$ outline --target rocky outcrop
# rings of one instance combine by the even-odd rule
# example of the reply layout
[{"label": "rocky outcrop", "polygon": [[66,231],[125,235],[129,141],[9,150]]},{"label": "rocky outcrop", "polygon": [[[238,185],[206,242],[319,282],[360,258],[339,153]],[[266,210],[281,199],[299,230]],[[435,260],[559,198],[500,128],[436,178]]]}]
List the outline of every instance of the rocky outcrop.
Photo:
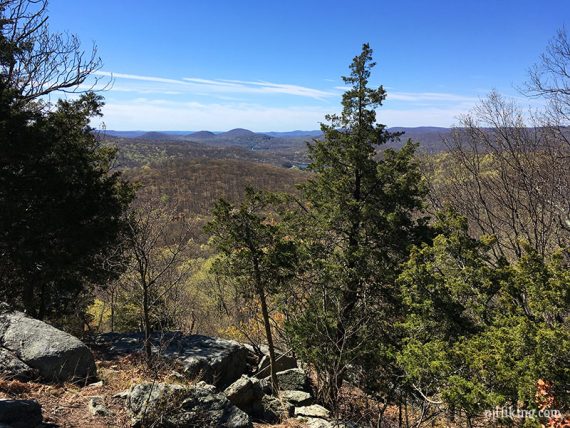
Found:
[{"label": "rocky outcrop", "polygon": [[261,421],[269,423],[276,423],[280,421],[284,418],[291,416],[293,413],[294,407],[289,403],[271,395],[265,395],[262,400],[263,414],[262,418],[260,418]]},{"label": "rocky outcrop", "polygon": [[[196,426],[213,427],[250,427],[252,421],[274,424],[288,417],[294,417],[306,426],[322,427],[324,428],[346,426],[329,422],[330,413],[326,408],[313,403],[314,399],[310,392],[299,390],[283,390],[276,397],[262,385],[267,381],[243,375],[221,393],[216,387],[203,382],[190,386],[176,384],[154,383],[137,384],[127,391],[113,397],[126,399],[126,405],[135,426],[180,427]],[[309,382],[306,372],[300,369],[293,369],[281,372],[277,375],[286,387],[308,388]]]},{"label": "rocky outcrop", "polygon": [[194,426],[209,427],[245,428],[253,427],[249,416],[230,402],[225,395],[217,392],[214,386],[201,382],[196,385],[188,386],[159,383],[145,383],[136,385],[131,388],[127,397],[127,408],[132,418],[133,426],[145,426],[177,428]]},{"label": "rocky outcrop", "polygon": [[180,351],[176,353],[177,358],[181,361],[183,367],[184,373],[193,378],[197,377],[206,382],[223,388],[228,386],[236,380],[243,374],[249,372],[248,359],[248,350],[242,345],[237,342],[216,338],[204,336],[188,336],[182,343],[182,347]]},{"label": "rocky outcrop", "polygon": [[[232,403],[251,416],[256,421],[272,423],[278,422],[285,417],[294,415],[298,408],[310,408],[314,400],[310,392],[299,390],[289,390],[279,391],[278,397],[272,395],[269,378],[260,380],[254,377],[249,377],[244,375],[226,389],[224,393]],[[284,387],[304,388],[310,390],[307,374],[301,369],[292,369],[278,373],[278,378]]]},{"label": "rocky outcrop", "polygon": [[270,395],[270,390],[264,390],[262,381],[254,377],[243,376],[227,388],[224,392],[228,399],[239,408],[252,417],[255,421],[271,423],[279,422],[284,417],[290,416],[293,412],[293,405],[287,401]]},{"label": "rocky outcrop", "polygon": [[[213,337],[198,335],[183,335],[179,333],[169,333],[160,335],[156,335],[152,337],[153,348],[155,352],[165,358],[172,360],[188,378],[193,379],[197,378],[220,388],[225,388],[245,374],[253,371],[250,362],[252,358],[251,351],[238,342]],[[113,354],[121,355],[138,352],[142,349],[143,335],[137,333],[127,334],[107,333],[99,336],[96,343]]]},{"label": "rocky outcrop", "polygon": [[[30,318],[18,311],[8,311],[4,307],[0,317],[0,347],[8,351],[25,365],[36,370],[40,377],[49,381],[71,381],[85,379],[96,376],[96,369],[94,357],[89,348],[78,339],[41,321]],[[23,366],[3,351],[2,356],[8,361],[6,375],[10,376],[10,370],[14,369],[21,374],[26,374]]]},{"label": "rocky outcrop", "polygon": [[0,399],[0,426],[5,426],[13,428],[39,428],[42,424],[42,412],[40,404],[34,400],[10,400]]}]

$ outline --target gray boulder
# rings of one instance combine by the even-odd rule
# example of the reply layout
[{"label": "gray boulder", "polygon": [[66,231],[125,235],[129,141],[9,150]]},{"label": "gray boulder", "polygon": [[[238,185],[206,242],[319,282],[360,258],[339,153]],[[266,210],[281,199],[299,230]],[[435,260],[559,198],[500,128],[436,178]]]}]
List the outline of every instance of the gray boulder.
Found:
[{"label": "gray boulder", "polygon": [[36,369],[42,378],[49,381],[71,381],[89,378],[96,375],[96,369],[94,357],[89,348],[78,339],[41,321],[27,317],[25,314],[16,311],[0,313],[0,345],[10,351],[19,359],[31,368]]},{"label": "gray boulder", "polygon": [[273,424],[279,422],[283,419],[292,415],[294,409],[292,405],[287,402],[270,395],[263,395],[261,403],[262,407],[262,411],[258,417],[260,421]]},{"label": "gray boulder", "polygon": [[[176,352],[176,356],[182,365],[184,373],[191,378],[197,378],[221,388],[225,388],[241,377],[241,375],[249,372],[250,370],[248,362],[249,352],[245,347],[237,342],[213,337],[194,335],[196,336],[189,336],[182,342],[180,351]],[[166,356],[172,355],[165,352]]]},{"label": "gray boulder", "polygon": [[[276,368],[276,372],[284,371],[290,369],[298,367],[296,359],[290,355],[279,350],[275,348]],[[269,350],[267,346],[262,346],[258,349],[263,353],[258,364],[255,376],[259,378],[263,378],[270,375],[270,365]]]},{"label": "gray boulder", "polygon": [[262,399],[264,395],[260,381],[255,378],[251,378],[244,375],[225,390],[224,393],[231,402],[243,411],[256,419],[260,419],[263,415]]},{"label": "gray boulder", "polygon": [[[299,368],[291,369],[276,373],[277,375],[279,385],[279,389],[285,391],[285,390],[300,391],[310,392],[311,391],[309,379],[305,371]],[[270,382],[270,378],[265,378],[265,382]]]},{"label": "gray boulder", "polygon": [[246,428],[253,427],[249,416],[231,403],[223,394],[217,393],[215,387],[201,383],[189,387],[178,385],[159,383],[146,383],[133,386],[129,392],[127,400],[127,408],[132,418],[133,426],[151,425],[154,427],[177,428],[198,426],[209,427]]},{"label": "gray boulder", "polygon": [[162,413],[166,413],[170,408],[169,406],[174,405],[184,394],[188,389],[182,385],[158,383],[141,383],[133,386],[126,394],[126,406],[132,419],[133,426],[137,426],[146,421],[151,421],[159,418]]},{"label": "gray boulder", "polygon": [[40,404],[34,400],[8,400],[0,399],[0,426],[3,425],[13,428],[36,428],[41,426],[42,422],[42,413]]},{"label": "gray boulder", "polygon": [[0,376],[6,379],[30,380],[38,377],[38,372],[27,365],[8,350],[4,348],[0,348]]},{"label": "gray boulder", "polygon": [[304,424],[307,428],[332,428],[336,426],[332,424],[328,421],[324,419],[318,418],[312,418],[298,417],[297,420],[298,420]]}]

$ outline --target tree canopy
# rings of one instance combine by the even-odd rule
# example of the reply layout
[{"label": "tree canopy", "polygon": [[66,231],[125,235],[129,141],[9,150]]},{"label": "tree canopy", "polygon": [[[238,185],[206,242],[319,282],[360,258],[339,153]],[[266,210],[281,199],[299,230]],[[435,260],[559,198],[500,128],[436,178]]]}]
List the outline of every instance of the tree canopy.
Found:
[{"label": "tree canopy", "polygon": [[316,366],[321,379],[324,399],[332,405],[336,404],[337,395],[349,367],[368,373],[364,382],[376,383],[376,389],[384,382],[382,370],[389,367],[389,349],[396,343],[389,327],[397,313],[399,305],[394,280],[411,244],[417,241],[423,233],[423,221],[415,216],[421,209],[425,192],[418,166],[414,159],[415,145],[409,141],[399,150],[380,150],[384,143],[398,138],[398,134],[389,133],[382,124],[376,123],[376,109],[381,106],[386,94],[382,86],[375,89],[369,87],[369,77],[375,64],[372,60],[372,49],[364,43],[361,53],[354,58],[350,66],[350,74],[342,79],[349,86],[342,99],[342,114],[326,116],[328,124],[322,124],[323,138],[309,145],[310,169],[314,174],[302,187],[302,209],[299,220],[300,240],[305,243],[308,265],[305,284],[307,299],[302,302],[302,311],[289,325],[301,356]]},{"label": "tree canopy", "polygon": [[[77,298],[94,284],[103,284],[117,273],[116,250],[124,225],[123,213],[131,197],[131,190],[118,173],[111,172],[115,151],[102,145],[89,125],[92,118],[101,115],[102,98],[89,91],[72,100],[60,100],[54,105],[48,105],[38,97],[59,90],[78,86],[91,70],[92,61],[85,65],[74,41],[69,42],[48,32],[43,2],[10,1],[2,2],[0,11],[0,207],[0,297],[34,316],[41,317],[80,310]],[[75,52],[72,60],[64,52]]]}]

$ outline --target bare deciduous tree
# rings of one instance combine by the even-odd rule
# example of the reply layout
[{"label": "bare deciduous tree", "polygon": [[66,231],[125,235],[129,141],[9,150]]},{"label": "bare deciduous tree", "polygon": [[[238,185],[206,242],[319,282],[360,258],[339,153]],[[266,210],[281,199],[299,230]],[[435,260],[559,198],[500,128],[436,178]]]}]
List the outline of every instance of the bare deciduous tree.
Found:
[{"label": "bare deciduous tree", "polygon": [[89,51],[84,51],[77,36],[64,33],[49,32],[47,10],[48,0],[0,0],[0,45],[2,49],[2,61],[0,61],[0,75],[9,88],[16,89],[21,100],[28,101],[48,94],[55,91],[73,92],[82,91],[80,86],[90,75],[101,67],[101,61],[97,54],[96,45]]},{"label": "bare deciduous tree", "polygon": [[139,301],[142,317],[142,323],[145,339],[145,353],[148,363],[152,366],[152,358],[151,335],[153,327],[168,317],[167,302],[176,301],[176,297],[190,272],[190,265],[186,263],[191,246],[189,241],[191,228],[188,222],[177,214],[175,209],[166,204],[155,201],[141,203],[137,202],[132,210],[126,240],[126,244],[129,260],[127,270],[121,280],[122,286],[132,291]]},{"label": "bare deciduous tree", "polygon": [[446,141],[450,151],[439,159],[437,182],[432,182],[435,205],[449,204],[467,217],[474,232],[479,235],[491,235],[497,237],[496,255],[508,258],[522,256],[524,245],[529,244],[543,255],[568,240],[570,213],[570,163],[568,157],[570,148],[559,139],[557,129],[539,122],[528,124],[521,110],[513,103],[492,92],[489,97],[481,102],[471,113],[462,117],[459,126]]},{"label": "bare deciduous tree", "polygon": [[562,28],[550,42],[545,51],[541,56],[539,62],[532,67],[529,71],[529,79],[522,91],[526,94],[533,97],[540,97],[548,100],[550,109],[551,119],[555,119],[559,125],[570,125],[570,45],[566,28]]}]

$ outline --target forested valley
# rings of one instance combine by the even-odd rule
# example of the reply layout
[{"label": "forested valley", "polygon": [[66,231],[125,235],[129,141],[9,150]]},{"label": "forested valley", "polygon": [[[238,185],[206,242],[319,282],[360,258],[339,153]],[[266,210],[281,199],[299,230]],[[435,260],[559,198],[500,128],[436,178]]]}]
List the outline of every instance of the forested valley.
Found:
[{"label": "forested valley", "polygon": [[[0,401],[35,400],[44,407],[43,420],[56,426],[266,426],[409,427],[570,426],[570,44],[566,29],[558,31],[521,86],[521,93],[542,103],[530,113],[514,101],[493,91],[451,129],[393,130],[380,123],[387,90],[368,84],[376,71],[372,48],[366,42],[349,64],[339,110],[324,117],[320,133],[303,136],[270,136],[239,130],[228,136],[155,134],[129,136],[91,128],[91,120],[101,114],[105,94],[76,88],[101,67],[97,52],[83,51],[76,38],[48,31],[43,1],[0,0],[0,297]],[[38,355],[21,344],[40,340],[39,321],[81,339],[96,358],[87,373],[47,375]],[[189,356],[183,348],[193,341],[213,342],[265,360],[233,376],[229,369]],[[189,388],[218,397],[229,410],[195,409],[212,400],[181,394]],[[75,96],[50,103],[44,96],[73,89]],[[130,388],[126,406],[116,395]],[[87,413],[87,402],[104,410]],[[512,418],[512,412],[525,412],[526,417]],[[151,389],[159,383],[161,398]]]}]

